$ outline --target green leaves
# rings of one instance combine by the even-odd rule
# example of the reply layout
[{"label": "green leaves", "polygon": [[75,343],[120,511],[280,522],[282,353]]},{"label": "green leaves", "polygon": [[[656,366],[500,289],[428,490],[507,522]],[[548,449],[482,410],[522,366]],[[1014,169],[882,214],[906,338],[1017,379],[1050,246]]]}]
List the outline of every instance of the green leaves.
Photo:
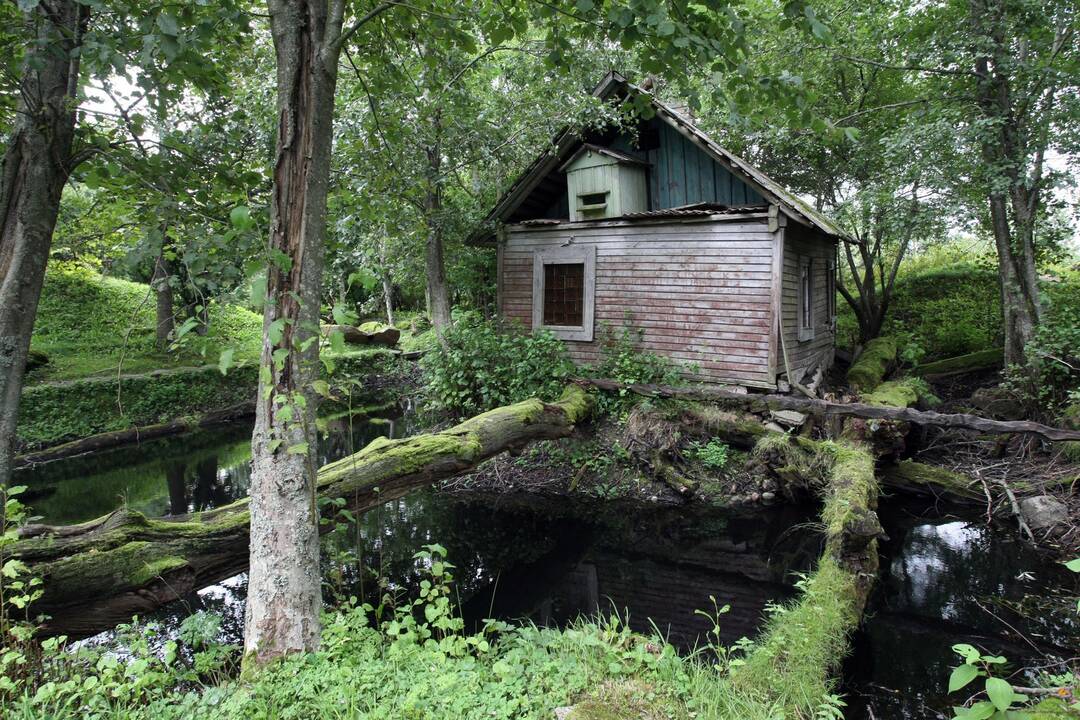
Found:
[{"label": "green leaves", "polygon": [[1080,573],[1080,557],[1079,557],[1063,563],[1066,567],[1066,568],[1075,573]]},{"label": "green leaves", "polygon": [[995,708],[1002,711],[1006,710],[1012,705],[1014,694],[1010,684],[1005,680],[998,678],[991,677],[987,678],[985,687],[987,695]]},{"label": "green leaves", "polygon": [[218,364],[218,368],[222,375],[226,375],[233,362],[233,358],[235,354],[235,348],[227,348],[220,353]]},{"label": "green leaves", "polygon": [[949,678],[948,689],[949,693],[955,692],[966,686],[973,680],[980,675],[980,671],[975,665],[965,664],[954,668]]}]

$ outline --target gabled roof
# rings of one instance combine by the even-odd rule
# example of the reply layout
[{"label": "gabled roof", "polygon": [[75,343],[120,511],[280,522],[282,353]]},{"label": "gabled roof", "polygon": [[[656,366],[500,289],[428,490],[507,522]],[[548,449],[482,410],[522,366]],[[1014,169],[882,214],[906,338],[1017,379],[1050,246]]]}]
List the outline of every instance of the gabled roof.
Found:
[{"label": "gabled roof", "polygon": [[573,154],[559,166],[559,170],[565,172],[568,167],[582,155],[588,152],[592,152],[609,157],[621,163],[641,165],[649,165],[646,161],[623,152],[591,143],[582,143]]},{"label": "gabled roof", "polygon": [[[616,71],[610,71],[594,89],[592,95],[604,100],[620,96],[640,96],[648,98],[656,116],[697,145],[710,157],[755,190],[770,203],[778,206],[787,215],[796,221],[815,228],[829,235],[847,239],[845,233],[829,219],[749,163],[721,147],[685,116],[656,98],[648,91],[632,83]],[[553,171],[561,168],[583,149],[584,143],[574,128],[566,127],[556,136],[551,147],[537,158],[503,195],[467,242],[481,243],[493,234],[495,223],[506,220],[541,181]],[[603,152],[615,156],[624,154],[602,147]]]}]

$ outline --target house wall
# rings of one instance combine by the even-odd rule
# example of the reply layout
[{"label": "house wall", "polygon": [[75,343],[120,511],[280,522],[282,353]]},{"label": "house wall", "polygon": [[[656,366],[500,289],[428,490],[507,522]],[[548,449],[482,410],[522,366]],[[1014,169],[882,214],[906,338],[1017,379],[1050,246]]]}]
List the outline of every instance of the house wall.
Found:
[{"label": "house wall", "polygon": [[764,197],[713,159],[703,150],[665,122],[655,120],[659,135],[659,147],[648,151],[647,158],[650,163],[648,175],[650,198],[650,209],[663,209],[704,202],[735,206],[765,203]]},{"label": "house wall", "polygon": [[[835,258],[836,242],[817,231],[790,220],[781,231],[783,236],[782,330],[784,342],[777,359],[777,374],[786,375],[784,352],[786,346],[786,360],[795,379],[801,381],[803,372],[822,362],[827,367],[833,363],[835,332],[829,313],[828,299],[826,290],[829,262]],[[799,257],[811,257],[813,265],[813,293],[814,337],[809,340],[799,341]]]},{"label": "house wall", "polygon": [[596,246],[595,333],[592,342],[566,341],[571,357],[580,364],[599,360],[601,343],[609,331],[627,325],[644,330],[643,348],[682,362],[698,364],[700,380],[774,388],[770,367],[770,339],[773,335],[772,292],[774,233],[769,232],[765,217],[740,220],[637,222],[618,221],[536,227],[510,226],[500,252],[500,311],[504,317],[532,327],[533,253],[539,249],[588,244]]}]

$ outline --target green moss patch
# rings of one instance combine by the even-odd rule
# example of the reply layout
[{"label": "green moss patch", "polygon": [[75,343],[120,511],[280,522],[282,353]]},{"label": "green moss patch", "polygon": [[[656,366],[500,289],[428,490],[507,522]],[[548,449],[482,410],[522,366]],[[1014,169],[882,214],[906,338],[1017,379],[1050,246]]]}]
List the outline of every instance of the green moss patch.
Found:
[{"label": "green moss patch", "polygon": [[995,368],[1001,368],[1003,364],[1003,350],[999,348],[992,348],[919,365],[914,372],[919,375],[923,376],[957,374]]},{"label": "green moss patch", "polygon": [[883,379],[890,366],[895,360],[897,352],[896,341],[891,337],[880,337],[868,342],[859,356],[848,372],[847,378],[850,386],[858,392],[867,392],[873,390]]},{"label": "green moss patch", "polygon": [[908,377],[886,382],[879,385],[871,392],[863,397],[864,402],[871,404],[902,408],[918,406],[919,405],[931,407],[940,404],[940,400],[932,393],[927,383],[920,378],[912,378]]}]

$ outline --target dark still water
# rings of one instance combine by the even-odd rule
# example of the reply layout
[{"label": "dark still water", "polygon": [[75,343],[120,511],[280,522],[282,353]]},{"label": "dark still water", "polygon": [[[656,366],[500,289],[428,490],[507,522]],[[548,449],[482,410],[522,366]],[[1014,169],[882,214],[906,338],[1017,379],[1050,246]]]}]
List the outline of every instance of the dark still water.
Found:
[{"label": "dark still water", "polygon": [[[927,507],[894,501],[882,501],[881,519],[889,540],[881,544],[881,571],[862,626],[855,638],[853,653],[844,666],[851,717],[924,719],[953,717],[948,707],[962,703],[967,694],[946,695],[949,671],[959,663],[951,645],[970,643],[990,654],[1003,655],[1009,660],[1008,673],[1022,666],[1045,665],[1048,672],[1061,672],[1064,668],[1052,662],[1080,657],[1080,618],[1076,612],[1077,577],[1018,538],[1014,525],[989,528],[978,511],[946,515]],[[1019,672],[1012,684],[1027,685],[1030,679]]]},{"label": "dark still water", "polygon": [[[618,612],[641,632],[657,629],[681,649],[691,648],[712,626],[694,610],[711,608],[710,596],[732,608],[720,621],[725,643],[756,635],[769,606],[792,598],[798,574],[810,570],[823,548],[814,528],[818,507],[774,507],[742,512],[688,506],[672,507],[526,495],[449,494],[426,490],[381,506],[323,538],[326,597],[353,594],[377,605],[383,594],[414,596],[425,569],[412,555],[426,543],[443,544],[454,570],[461,611],[469,628],[490,617],[559,625],[586,614]],[[955,643],[968,642],[1019,663],[1080,654],[1080,631],[1075,610],[1076,578],[1017,539],[1012,528],[988,528],[978,512],[954,515],[884,497],[880,515],[889,539],[881,544],[881,573],[851,657],[845,662],[843,691],[849,702],[848,718],[948,718],[947,707],[964,699],[944,695]],[[97,517],[124,504],[149,515],[189,512],[229,502],[247,493],[250,426],[241,425],[45,465],[19,472],[18,483],[30,485],[33,509],[51,523],[72,523]],[[147,618],[162,625],[162,636],[175,635],[184,618],[200,609],[222,615],[221,639],[240,642],[247,577],[242,574],[182,598]],[[327,425],[319,448],[322,463],[342,457],[381,435],[400,436],[410,430],[404,421],[336,420]],[[114,633],[106,631],[92,641],[110,642]]]},{"label": "dark still water", "polygon": [[[250,479],[250,446],[252,426],[248,421],[174,437],[157,439],[130,446],[51,462],[15,471],[14,483],[29,486],[24,499],[45,524],[70,524],[91,520],[125,506],[151,517],[200,511],[226,504],[247,496]],[[358,416],[352,420],[346,417],[320,420],[319,465],[325,464],[359,450],[378,436],[401,437],[410,430],[408,419],[374,419]]]},{"label": "dark still water", "polygon": [[[713,626],[693,610],[711,608],[710,595],[733,607],[721,620],[724,641],[755,635],[766,605],[793,597],[794,572],[808,571],[820,552],[820,538],[805,525],[811,515],[793,508],[741,515],[715,511],[693,512],[680,508],[545,499],[534,496],[451,495],[422,491],[381,506],[324,540],[324,568],[327,572],[326,596],[353,594],[377,605],[384,593],[414,598],[426,567],[412,556],[424,544],[439,543],[447,549],[447,560],[455,565],[456,599],[469,629],[479,628],[484,618],[527,619],[543,625],[561,625],[587,614],[617,612],[641,632],[651,632],[653,624],[677,646],[688,650]],[[176,602],[147,619],[162,623],[166,636],[174,633],[185,616],[201,608],[223,615],[223,640],[241,641],[246,576],[242,574]]]}]

